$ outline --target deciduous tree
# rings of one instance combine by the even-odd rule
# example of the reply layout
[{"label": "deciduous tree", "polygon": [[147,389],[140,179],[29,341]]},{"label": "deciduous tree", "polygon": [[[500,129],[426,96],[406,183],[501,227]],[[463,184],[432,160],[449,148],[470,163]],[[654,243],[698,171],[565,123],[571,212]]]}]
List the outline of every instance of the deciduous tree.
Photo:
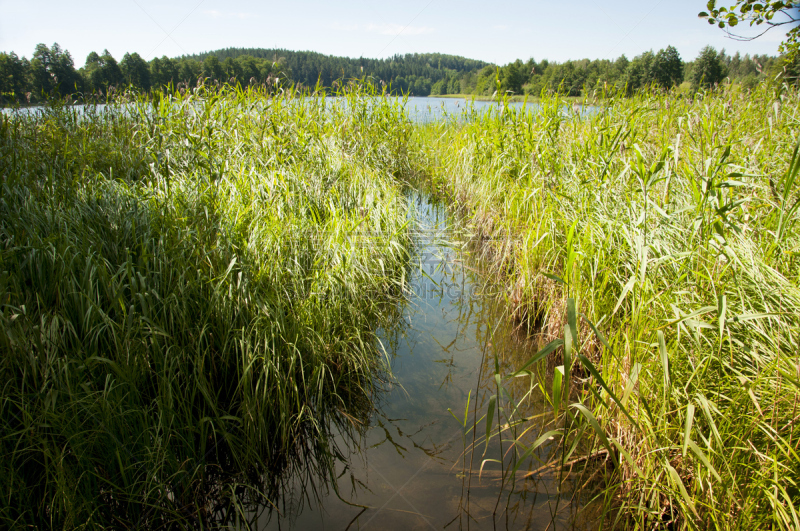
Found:
[{"label": "deciduous tree", "polygon": [[29,62],[25,59],[20,59],[13,51],[10,54],[0,53],[0,98],[10,100],[22,101],[28,89],[29,83],[28,76],[30,68]]},{"label": "deciduous tree", "polygon": [[211,80],[224,81],[225,74],[220,61],[215,55],[209,55],[204,60],[202,64],[202,75],[207,78],[210,78]]},{"label": "deciduous tree", "polygon": [[119,65],[107,49],[103,51],[103,55],[99,55],[93,51],[87,57],[85,67],[85,74],[93,89],[96,90],[108,90],[109,87],[119,85],[123,80],[122,72]]},{"label": "deciduous tree", "polygon": [[694,63],[692,74],[692,86],[696,89],[702,87],[711,87],[720,82],[724,78],[725,73],[717,51],[712,46],[706,46],[701,51]]},{"label": "deciduous tree", "polygon": [[70,94],[74,91],[79,78],[74,66],[74,62],[69,52],[63,49],[56,43],[50,48],[41,43],[36,46],[31,63],[31,74],[34,87],[46,93]]},{"label": "deciduous tree", "polygon": [[684,78],[684,64],[676,48],[669,46],[665,49],[659,50],[653,60],[651,71],[651,77],[653,81],[662,87],[668,89],[682,83]]},{"label": "deciduous tree", "polygon": [[[752,0],[737,0],[735,4],[728,7],[716,7],[716,0],[709,0],[707,4],[708,11],[701,12],[698,16],[706,20],[711,24],[726,30],[731,37],[738,40],[752,40],[759,37],[771,29],[783,26],[789,29],[779,51],[794,55],[800,47],[800,2],[792,0],[786,1]],[[760,33],[750,36],[738,34],[732,29],[740,23],[747,23],[751,26],[758,26],[764,28]]]},{"label": "deciduous tree", "polygon": [[125,82],[140,90],[149,91],[151,84],[151,78],[149,65],[139,54],[134,52],[134,54],[126,53],[119,65],[121,70],[122,76]]},{"label": "deciduous tree", "polygon": [[156,87],[163,87],[172,84],[174,88],[180,80],[178,65],[175,61],[165,56],[161,58],[154,58],[150,64],[150,72],[151,86]]}]

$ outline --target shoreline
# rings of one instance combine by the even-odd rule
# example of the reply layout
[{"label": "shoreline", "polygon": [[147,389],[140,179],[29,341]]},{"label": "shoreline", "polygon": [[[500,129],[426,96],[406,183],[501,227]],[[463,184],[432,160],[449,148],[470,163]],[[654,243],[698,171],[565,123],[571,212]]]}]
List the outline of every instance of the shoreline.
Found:
[{"label": "shoreline", "polygon": [[[502,99],[490,96],[483,96],[467,94],[448,94],[446,95],[435,95],[423,96],[427,98],[437,98],[460,99],[468,101],[472,100],[476,101],[493,102],[502,103]],[[538,103],[542,101],[542,97],[529,95],[527,96],[514,95],[508,97],[508,101],[516,103],[521,103],[526,101],[530,103]],[[584,96],[562,96],[561,99],[570,102],[580,102],[586,99]]]}]

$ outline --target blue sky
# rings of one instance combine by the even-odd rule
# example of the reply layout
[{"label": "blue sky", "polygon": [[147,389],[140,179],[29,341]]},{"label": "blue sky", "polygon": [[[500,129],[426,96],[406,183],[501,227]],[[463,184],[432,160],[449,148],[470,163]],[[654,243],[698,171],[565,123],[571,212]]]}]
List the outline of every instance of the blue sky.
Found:
[{"label": "blue sky", "polygon": [[706,43],[731,52],[776,54],[783,32],[777,29],[753,42],[737,42],[725,37],[724,32],[698,19],[696,14],[705,8],[705,0],[574,1],[510,0],[495,8],[485,2],[446,0],[408,0],[401,2],[350,1],[340,2],[309,0],[294,1],[204,0],[36,1],[0,0],[0,50],[30,57],[36,44],[57,42],[72,53],[76,66],[82,66],[89,51],[109,50],[119,61],[126,52],[137,52],[147,59],[157,56],[176,56],[227,47],[275,47],[355,57],[386,57],[394,54],[433,52],[453,54],[503,64],[520,57],[560,61],[585,58],[615,58],[624,53],[630,58],[650,49],[674,45],[685,60],[692,60]]}]

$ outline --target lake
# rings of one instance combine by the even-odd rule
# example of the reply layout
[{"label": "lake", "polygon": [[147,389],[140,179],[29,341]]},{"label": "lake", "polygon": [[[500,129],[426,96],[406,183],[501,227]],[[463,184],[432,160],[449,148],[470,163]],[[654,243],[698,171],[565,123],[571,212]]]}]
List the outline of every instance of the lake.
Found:
[{"label": "lake", "polygon": [[[449,117],[456,118],[470,105],[479,113],[484,113],[492,109],[502,109],[502,103],[485,101],[471,101],[466,99],[433,97],[409,97],[405,106],[410,117],[417,123],[425,123]],[[36,106],[31,107],[9,108],[1,108],[0,112],[7,114],[12,114],[16,113],[24,115],[41,112],[44,107]],[[526,108],[530,110],[538,110],[538,103],[509,102],[509,107],[515,109]],[[84,108],[83,104],[73,106],[80,111]],[[99,104],[97,109],[102,111],[107,105]]]}]

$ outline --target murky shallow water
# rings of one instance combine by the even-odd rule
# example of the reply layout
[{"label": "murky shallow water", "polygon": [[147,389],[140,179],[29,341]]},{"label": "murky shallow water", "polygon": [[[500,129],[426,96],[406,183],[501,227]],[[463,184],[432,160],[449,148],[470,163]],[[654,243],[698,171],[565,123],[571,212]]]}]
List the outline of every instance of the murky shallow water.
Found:
[{"label": "murky shallow water", "polygon": [[[560,500],[555,481],[541,474],[501,489],[499,456],[508,450],[507,441],[502,449],[494,440],[484,455],[484,442],[472,452],[464,450],[473,443],[473,436],[454,417],[464,418],[468,397],[473,397],[467,417],[467,429],[473,428],[476,397],[478,409],[476,436],[485,435],[485,420],[480,420],[494,387],[495,354],[501,367],[518,366],[534,354],[536,345],[516,338],[512,324],[503,318],[501,303],[487,293],[465,246],[466,239],[448,221],[447,211],[420,198],[417,202],[417,240],[423,273],[417,270],[412,280],[413,294],[404,313],[405,329],[384,337],[396,384],[384,394],[361,451],[353,455],[348,469],[344,469],[338,481],[340,498],[332,492],[322,496],[321,504],[309,499],[285,500],[280,508],[282,516],[262,517],[261,529],[365,529],[384,530],[437,529],[549,529],[569,527],[575,508],[567,498]],[[530,387],[527,379],[511,392],[522,396]],[[520,474],[539,464],[532,460],[521,468]],[[483,459],[499,460],[486,463],[479,475]]]}]

